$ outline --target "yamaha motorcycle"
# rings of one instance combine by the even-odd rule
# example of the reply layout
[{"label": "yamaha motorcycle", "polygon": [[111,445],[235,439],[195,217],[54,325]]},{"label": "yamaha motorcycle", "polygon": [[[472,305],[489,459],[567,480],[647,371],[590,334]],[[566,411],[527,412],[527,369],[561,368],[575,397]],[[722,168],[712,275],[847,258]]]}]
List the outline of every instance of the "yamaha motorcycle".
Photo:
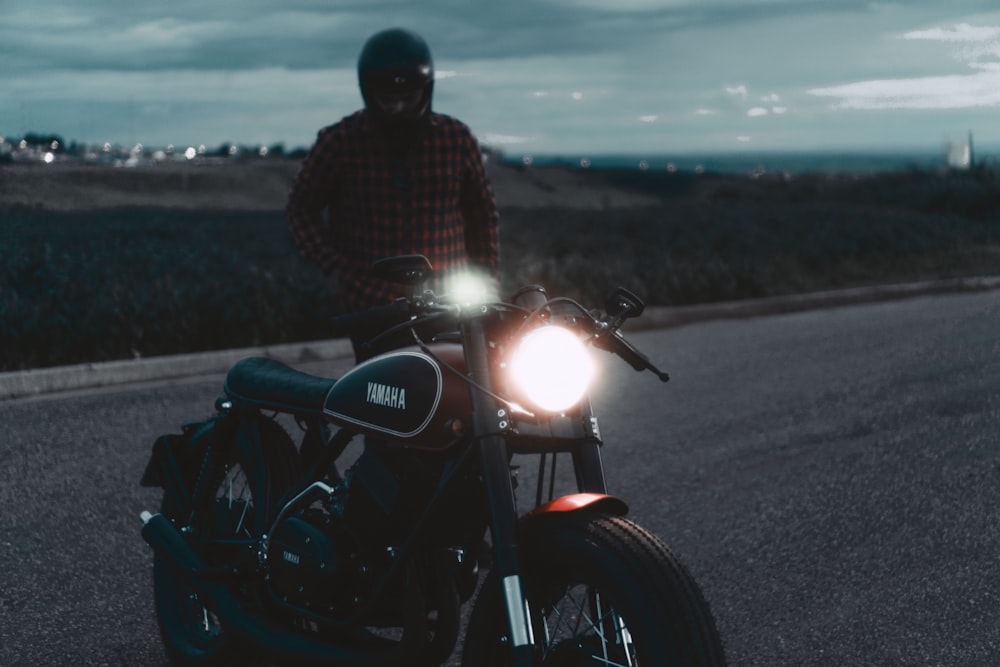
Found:
[{"label": "yamaha motorcycle", "polygon": [[[622,287],[613,292],[601,314],[566,298],[549,298],[542,287],[528,286],[505,302],[463,293],[461,289],[427,289],[434,272],[423,255],[390,258],[376,264],[376,273],[404,286],[408,296],[383,307],[337,319],[338,334],[352,334],[367,358],[339,378],[317,377],[266,358],[245,358],[230,370],[212,416],[157,439],[141,484],[164,489],[159,513],[142,512],[142,536],[153,548],[153,587],[158,623],[167,654],[176,665],[315,664],[361,667],[440,665],[451,656],[464,633],[461,662],[464,667],[724,665],[725,656],[710,608],[689,572],[660,539],[627,518],[627,503],[608,493],[601,457],[602,437],[586,391],[593,369],[589,348],[600,348],[665,381],[669,378],[623,337],[620,326],[643,311],[643,302]],[[526,454],[538,458],[536,489],[529,508],[519,506],[517,459]],[[570,459],[572,493],[556,495],[556,459],[561,453]],[[341,474],[341,454],[361,449],[355,456]],[[288,433],[299,429],[297,445]]]}]

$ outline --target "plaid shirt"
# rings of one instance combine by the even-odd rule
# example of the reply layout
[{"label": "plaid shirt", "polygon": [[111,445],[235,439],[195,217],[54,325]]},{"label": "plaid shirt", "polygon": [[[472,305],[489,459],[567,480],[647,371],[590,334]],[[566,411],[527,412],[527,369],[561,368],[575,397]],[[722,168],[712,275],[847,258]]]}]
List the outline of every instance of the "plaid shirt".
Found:
[{"label": "plaid shirt", "polygon": [[395,157],[362,110],[319,132],[316,143],[304,161],[290,193],[286,213],[295,246],[302,256],[318,265],[326,275],[338,275],[346,307],[355,311],[388,302],[400,295],[398,286],[374,278],[369,270],[375,260],[401,254],[424,254],[437,271],[450,271],[470,264],[498,277],[498,214],[492,189],[487,178],[479,145],[467,126],[446,115],[431,113],[429,127],[422,141],[403,157]]}]

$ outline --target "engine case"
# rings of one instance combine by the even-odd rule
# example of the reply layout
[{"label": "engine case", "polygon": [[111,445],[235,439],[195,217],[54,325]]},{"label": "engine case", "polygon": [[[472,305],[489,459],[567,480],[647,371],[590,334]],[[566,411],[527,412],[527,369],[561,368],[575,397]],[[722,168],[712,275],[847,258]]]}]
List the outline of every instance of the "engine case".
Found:
[{"label": "engine case", "polygon": [[269,552],[270,578],[272,589],[283,602],[318,611],[331,611],[339,605],[341,597],[348,593],[340,555],[332,537],[325,524],[326,514],[318,511],[290,517],[280,523],[271,537]]}]

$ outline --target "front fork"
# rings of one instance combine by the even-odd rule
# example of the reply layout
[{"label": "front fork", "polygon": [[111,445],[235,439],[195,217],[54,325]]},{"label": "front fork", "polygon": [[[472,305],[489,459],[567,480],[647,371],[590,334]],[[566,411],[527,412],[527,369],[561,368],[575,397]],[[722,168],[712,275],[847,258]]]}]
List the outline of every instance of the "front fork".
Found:
[{"label": "front fork", "polygon": [[472,382],[473,432],[479,435],[479,445],[483,479],[491,521],[491,532],[494,554],[494,568],[502,584],[502,590],[510,632],[510,639],[515,665],[519,667],[531,667],[534,663],[534,641],[530,611],[523,591],[517,539],[517,518],[515,498],[510,473],[510,456],[506,440],[501,433],[500,420],[490,370],[487,337],[481,316],[464,319],[462,324],[467,367]]}]

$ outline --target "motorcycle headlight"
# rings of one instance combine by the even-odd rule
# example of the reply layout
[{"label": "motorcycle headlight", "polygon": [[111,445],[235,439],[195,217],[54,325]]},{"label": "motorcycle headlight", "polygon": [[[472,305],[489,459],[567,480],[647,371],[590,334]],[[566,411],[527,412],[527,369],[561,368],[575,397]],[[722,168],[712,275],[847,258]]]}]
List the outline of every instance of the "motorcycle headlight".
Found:
[{"label": "motorcycle headlight", "polygon": [[585,394],[594,371],[592,360],[586,347],[576,334],[561,326],[549,325],[537,328],[524,336],[511,359],[510,370],[514,383],[533,404],[547,411],[561,412],[577,404]]},{"label": "motorcycle headlight", "polygon": [[445,282],[445,294],[450,302],[465,305],[481,304],[496,300],[497,296],[495,287],[487,276],[470,271],[465,271],[451,275]]}]

